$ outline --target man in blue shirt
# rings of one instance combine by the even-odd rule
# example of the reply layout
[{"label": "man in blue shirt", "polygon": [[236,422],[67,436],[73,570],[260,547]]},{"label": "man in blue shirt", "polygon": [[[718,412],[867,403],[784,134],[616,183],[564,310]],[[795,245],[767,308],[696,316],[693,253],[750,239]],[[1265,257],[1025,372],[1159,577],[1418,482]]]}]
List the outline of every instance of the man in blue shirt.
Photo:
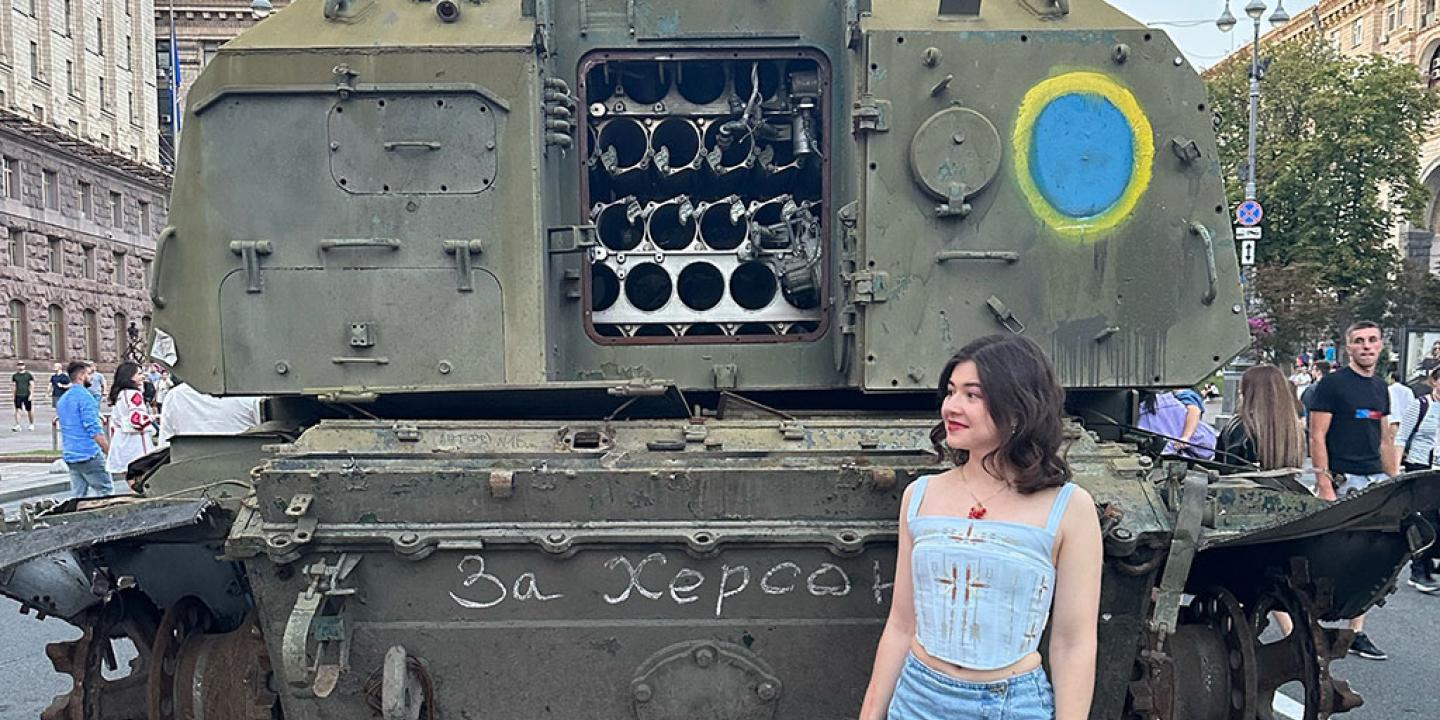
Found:
[{"label": "man in blue shirt", "polygon": [[[89,392],[67,392],[57,401],[56,412],[63,443],[63,458],[69,470],[72,493],[75,497],[103,497],[113,493],[113,481],[105,467],[105,460],[109,445],[101,419],[98,400]],[[73,388],[87,386],[94,368],[85,361],[74,361],[66,368]]]}]

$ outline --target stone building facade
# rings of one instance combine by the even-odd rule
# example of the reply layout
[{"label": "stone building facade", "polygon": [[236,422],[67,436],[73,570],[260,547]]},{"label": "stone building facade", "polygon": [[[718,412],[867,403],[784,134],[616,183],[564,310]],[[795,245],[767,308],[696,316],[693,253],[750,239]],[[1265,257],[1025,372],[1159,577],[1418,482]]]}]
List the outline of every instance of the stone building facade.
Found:
[{"label": "stone building facade", "polygon": [[[260,21],[251,9],[250,0],[211,0],[207,2],[183,0],[177,2],[164,2],[154,7],[156,60],[161,158],[167,167],[173,167],[174,143],[170,126],[171,103],[169,93],[171,78],[170,35],[173,18],[179,66],[178,107],[183,109],[190,88],[201,70],[214,57],[220,46]],[[289,5],[289,0],[271,0],[275,12]]]},{"label": "stone building facade", "polygon": [[[1289,22],[1262,36],[1262,45],[1298,38],[1314,38],[1317,33],[1344,55],[1382,55],[1403,63],[1414,64],[1419,72],[1418,81],[1433,87],[1440,86],[1440,0],[1322,0],[1310,9],[1296,13]],[[1430,192],[1428,208],[1419,227],[1397,216],[1391,241],[1403,257],[1428,267],[1432,272],[1440,272],[1440,125],[1435,125],[1422,144],[1420,162],[1421,178]],[[1248,43],[1214,67],[1231,62],[1250,62]],[[1248,29],[1248,20],[1242,16],[1235,33]]]},{"label": "stone building facade", "polygon": [[170,176],[120,155],[70,139],[66,134],[21,115],[0,111],[0,315],[0,362],[12,367],[16,359],[26,359],[36,376],[48,375],[50,363],[85,358],[111,369],[128,349],[127,327],[133,322],[140,331],[148,330],[151,308],[148,292],[156,238],[166,220]]},{"label": "stone building facade", "polygon": [[155,92],[153,0],[0,0],[0,109],[18,113],[80,141],[103,148],[132,161],[158,166],[157,120],[153,112]]}]

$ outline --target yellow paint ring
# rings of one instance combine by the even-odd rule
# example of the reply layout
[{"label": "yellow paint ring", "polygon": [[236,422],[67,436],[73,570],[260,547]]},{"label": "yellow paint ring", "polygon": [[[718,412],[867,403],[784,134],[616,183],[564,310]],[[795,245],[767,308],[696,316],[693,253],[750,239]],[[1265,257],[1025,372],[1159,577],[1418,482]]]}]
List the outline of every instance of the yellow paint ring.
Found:
[{"label": "yellow paint ring", "polygon": [[[1069,237],[1082,237],[1111,230],[1127,220],[1133,213],[1150,182],[1153,172],[1154,147],[1153,132],[1145,112],[1130,91],[1109,77],[1100,73],[1079,71],[1055,76],[1032,87],[1021,100],[1012,138],[1014,169],[1019,186],[1036,216],[1056,232]],[[1107,100],[1127,119],[1133,134],[1132,172],[1127,187],[1113,204],[1098,214],[1085,217],[1073,217],[1057,209],[1043,194],[1035,181],[1030,164],[1036,120],[1051,102],[1066,95],[1097,95]]]}]

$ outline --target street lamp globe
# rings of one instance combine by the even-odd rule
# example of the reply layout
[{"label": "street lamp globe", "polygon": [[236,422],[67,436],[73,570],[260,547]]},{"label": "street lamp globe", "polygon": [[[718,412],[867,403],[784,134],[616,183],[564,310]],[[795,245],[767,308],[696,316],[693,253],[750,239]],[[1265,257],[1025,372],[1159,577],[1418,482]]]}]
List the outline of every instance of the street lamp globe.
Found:
[{"label": "street lamp globe", "polygon": [[271,0],[252,0],[250,6],[252,14],[256,19],[264,19],[272,13],[273,7]]},{"label": "street lamp globe", "polygon": [[1216,26],[1223,32],[1229,32],[1234,28],[1237,23],[1235,16],[1231,13],[1227,3],[1221,15],[1216,21]]},{"label": "street lamp globe", "polygon": [[1268,20],[1272,26],[1278,27],[1284,24],[1290,20],[1290,15],[1283,9],[1283,0],[1277,0],[1277,5],[1275,10],[1270,16]]},{"label": "street lamp globe", "polygon": [[1266,9],[1265,3],[1261,0],[1252,0],[1244,7],[1244,13],[1253,20],[1259,20]]}]

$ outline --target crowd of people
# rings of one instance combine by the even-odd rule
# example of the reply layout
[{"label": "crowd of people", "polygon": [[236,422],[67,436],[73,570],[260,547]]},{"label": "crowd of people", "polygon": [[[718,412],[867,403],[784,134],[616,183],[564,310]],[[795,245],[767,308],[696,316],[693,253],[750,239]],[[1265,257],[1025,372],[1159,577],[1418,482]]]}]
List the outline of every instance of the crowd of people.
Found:
[{"label": "crowd of people", "polygon": [[[260,398],[217,398],[200,393],[184,383],[175,381],[166,367],[157,363],[121,362],[109,383],[93,362],[73,361],[67,364],[55,363],[49,382],[63,461],[70,474],[73,497],[104,497],[126,488],[126,474],[132,462],[166,445],[175,434],[223,434],[239,432],[260,423]],[[12,431],[34,430],[33,392],[36,382],[22,360],[12,375],[15,415]]]},{"label": "crowd of people", "polygon": [[[1440,397],[1440,342],[1435,343],[1411,386],[1404,384],[1398,370],[1388,373],[1388,383],[1377,371],[1385,347],[1381,329],[1373,322],[1358,322],[1346,329],[1343,357],[1338,362],[1335,344],[1325,343],[1296,357],[1294,372],[1287,377],[1279,367],[1269,364],[1254,365],[1242,374],[1234,415],[1214,434],[1203,432],[1203,404],[1193,390],[1162,394],[1171,399],[1153,402],[1148,395],[1142,398],[1139,429],[1167,441],[1165,452],[1186,457],[1217,460],[1231,471],[1292,469],[1311,473],[1317,497],[1334,501],[1400,473],[1437,467],[1435,452],[1440,445],[1440,412],[1433,409]],[[1412,560],[1408,585],[1425,594],[1440,594],[1440,583],[1435,576],[1440,557],[1433,548]],[[1349,622],[1356,634],[1350,652],[1364,658],[1383,660],[1389,657],[1363,632],[1365,617],[1360,615]],[[1440,514],[1428,512],[1432,526],[1440,529]]]}]

